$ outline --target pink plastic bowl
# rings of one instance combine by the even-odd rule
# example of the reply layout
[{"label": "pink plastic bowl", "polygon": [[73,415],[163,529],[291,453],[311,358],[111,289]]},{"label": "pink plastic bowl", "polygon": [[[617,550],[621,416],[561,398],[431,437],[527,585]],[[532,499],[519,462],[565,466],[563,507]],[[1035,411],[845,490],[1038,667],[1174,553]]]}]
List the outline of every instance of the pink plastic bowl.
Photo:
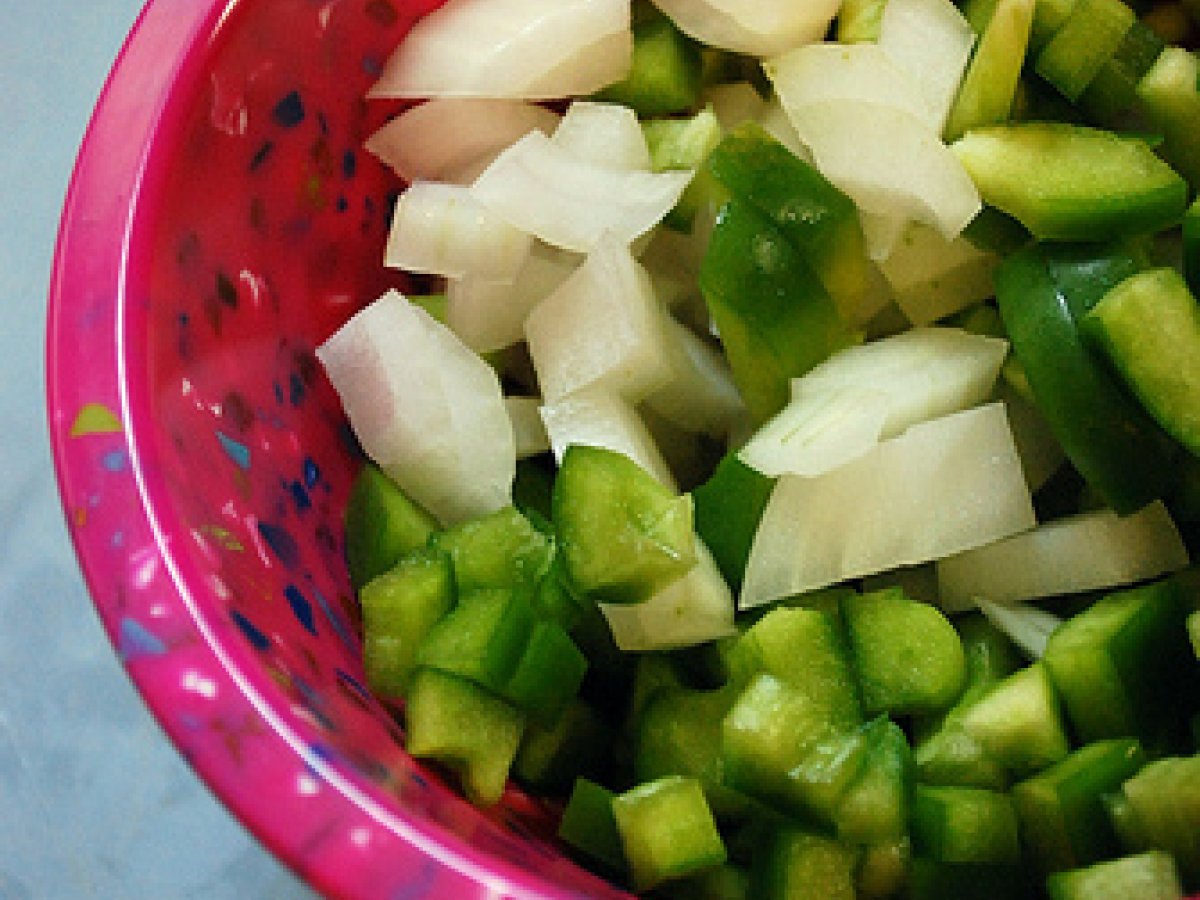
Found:
[{"label": "pink plastic bowl", "polygon": [[64,508],[90,591],[119,656],[166,732],[217,795],[266,845],[323,893],[351,897],[613,897],[626,896],[574,865],[553,842],[550,812],[515,790],[484,814],[403,752],[401,729],[364,688],[355,610],[343,562],[341,515],[358,456],[333,393],[313,357],[313,347],[390,282],[380,263],[395,182],[361,147],[363,138],[392,111],[360,99],[389,51],[434,0],[153,0],[145,9],[114,68],[86,136],[68,196],[51,287],[48,343],[49,419]]}]

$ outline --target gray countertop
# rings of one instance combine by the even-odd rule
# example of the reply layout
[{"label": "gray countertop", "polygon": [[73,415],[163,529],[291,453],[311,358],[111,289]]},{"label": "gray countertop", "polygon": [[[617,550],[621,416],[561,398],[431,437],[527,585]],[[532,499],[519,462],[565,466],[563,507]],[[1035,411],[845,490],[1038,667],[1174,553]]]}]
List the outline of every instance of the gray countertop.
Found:
[{"label": "gray countertop", "polygon": [[32,898],[292,898],[312,895],[231,817],[180,758],[146,710],[117,661],[93,611],[68,541],[52,473],[45,420],[43,352],[47,285],[58,216],[76,150],[107,71],[139,9],[140,0],[45,0],[9,4],[0,36],[0,180],[8,191],[0,218],[0,299],[5,313],[0,338],[0,558],[0,900]]}]

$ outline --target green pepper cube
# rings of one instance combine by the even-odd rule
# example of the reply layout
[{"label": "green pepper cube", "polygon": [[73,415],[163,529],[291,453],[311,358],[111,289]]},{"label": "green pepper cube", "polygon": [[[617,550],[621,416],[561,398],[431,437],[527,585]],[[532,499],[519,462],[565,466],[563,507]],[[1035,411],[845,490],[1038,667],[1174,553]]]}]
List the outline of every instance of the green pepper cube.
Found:
[{"label": "green pepper cube", "polygon": [[419,668],[413,673],[405,711],[406,735],[405,748],[413,757],[432,759],[458,772],[467,798],[477,805],[488,806],[497,802],[502,795],[510,768],[517,753],[524,724],[524,717],[515,707],[471,681],[435,669]]},{"label": "green pepper cube", "polygon": [[666,17],[654,16],[633,23],[633,48],[630,72],[624,79],[605,88],[596,95],[598,99],[631,107],[642,117],[660,116],[682,113],[694,108],[699,99],[702,77],[702,61],[699,47]]},{"label": "green pepper cube", "polygon": [[1084,742],[1113,737],[1137,736],[1150,751],[1171,744],[1182,724],[1182,699],[1163,686],[1185,684],[1193,664],[1184,629],[1184,609],[1175,581],[1165,580],[1107,595],[1067,621],[1050,636],[1043,658],[1076,732]]},{"label": "green pepper cube", "polygon": [[446,552],[452,560],[456,583],[461,592],[479,588],[534,587],[548,572],[554,552],[553,541],[512,505],[488,514],[470,519],[435,534],[431,540],[432,545]]},{"label": "green pepper cube", "polygon": [[684,775],[698,780],[715,815],[723,819],[740,817],[747,810],[747,798],[725,783],[720,739],[722,719],[736,698],[736,691],[729,688],[705,691],[675,686],[661,688],[645,701],[634,727],[633,772],[638,781],[650,781],[669,775]]},{"label": "green pepper cube", "polygon": [[1138,272],[1114,286],[1080,322],[1084,336],[1102,350],[1129,387],[1163,429],[1195,454],[1200,455],[1200,305],[1177,269],[1161,267]]},{"label": "green pepper cube", "polygon": [[852,653],[862,692],[864,709],[868,716],[884,712],[895,715],[937,711],[948,708],[962,691],[966,674],[966,662],[961,640],[956,630],[942,612],[935,607],[909,599],[899,587],[846,597],[842,605]]},{"label": "green pepper cube", "polygon": [[424,546],[437,528],[436,520],[407,496],[378,466],[368,462],[361,467],[353,483],[344,518],[347,563],[352,586],[357,590],[392,567],[405,555]]},{"label": "green pepper cube", "polygon": [[1018,773],[1033,772],[1065,757],[1070,749],[1059,706],[1059,699],[1044,662],[1035,662],[1005,678],[991,687],[962,714],[961,724],[965,733],[979,743],[985,753],[1010,771]]},{"label": "green pepper cube", "polygon": [[1012,215],[1038,239],[1066,241],[1096,241],[1156,231],[1177,224],[1188,203],[1188,183],[1141,139],[1080,125],[1057,122],[1013,122],[974,129],[955,142],[951,147],[974,181],[984,202]]},{"label": "green pepper cube", "polygon": [[842,320],[837,306],[808,261],[776,225],[750,202],[734,198],[721,207],[700,271],[700,287],[730,363],[733,378],[754,421],[762,423],[784,407],[790,395],[790,379],[801,376],[836,351],[857,342],[859,335]]},{"label": "green pepper cube", "polygon": [[1033,244],[1009,256],[995,271],[997,301],[1016,357],[1020,362],[1040,410],[1080,475],[1120,514],[1130,514],[1164,493],[1170,471],[1171,442],[1100,357],[1087,347],[1076,323],[1112,287],[1143,267],[1141,256],[1122,244],[1084,245]]},{"label": "green pepper cube", "polygon": [[1045,873],[1080,867],[1117,854],[1120,848],[1103,802],[1103,796],[1119,790],[1123,782],[1137,772],[1146,760],[1137,739],[1121,738],[1087,744],[1052,766],[1012,787],[1011,794],[1030,855]]},{"label": "green pepper cube", "polygon": [[521,782],[543,792],[567,792],[577,777],[590,775],[600,770],[609,744],[610,728],[595,708],[578,698],[572,698],[555,721],[546,726],[530,720],[525,729],[513,767],[513,774]]},{"label": "green pepper cube", "polygon": [[1136,19],[1134,11],[1121,0],[1078,0],[1070,15],[1037,56],[1034,65],[1035,71],[1053,85],[1070,100],[1077,101],[1104,65],[1118,50],[1124,37]]},{"label": "green pepper cube", "polygon": [[512,673],[499,688],[499,693],[543,726],[549,726],[558,719],[578,692],[588,666],[587,659],[564,629],[555,622],[540,619],[534,623]]},{"label": "green pepper cube", "polygon": [[900,726],[885,716],[874,720],[865,727],[867,752],[859,773],[839,798],[834,817],[838,837],[848,844],[878,846],[895,844],[907,835],[915,773],[912,754],[907,738]]},{"label": "green pepper cube", "polygon": [[694,175],[683,194],[664,220],[667,226],[683,232],[691,232],[695,224],[697,214],[708,203],[715,203],[716,186],[703,164],[722,137],[720,124],[711,108],[706,107],[689,118],[664,118],[645,121],[642,126],[650,154],[652,170],[656,172],[685,169],[694,170]]},{"label": "green pepper cube", "polygon": [[1135,897],[1139,900],[1178,900],[1184,892],[1174,860],[1165,852],[1155,850],[1096,863],[1087,867],[1053,874],[1047,880],[1046,887],[1051,900],[1124,900]]},{"label": "green pepper cube", "polygon": [[853,848],[827,836],[794,828],[778,828],[768,834],[752,853],[750,895],[758,900],[852,900],[856,897],[855,876],[857,854]]},{"label": "green pepper cube", "polygon": [[567,573],[574,585],[601,603],[640,603],[689,571],[696,561],[691,496],[676,494],[623,454],[600,447],[573,444],[564,452],[553,496],[554,520]]},{"label": "green pepper cube", "polygon": [[1140,105],[1152,127],[1161,131],[1163,137],[1162,154],[1189,182],[1193,188],[1200,184],[1200,89],[1198,83],[1200,64],[1194,52],[1184,47],[1168,46],[1159,53],[1151,66],[1137,83],[1136,90]]},{"label": "green pepper cube", "polygon": [[452,608],[455,596],[451,565],[448,557],[438,551],[416,551],[404,558],[390,570],[374,578],[362,588],[359,595],[363,625],[363,655],[367,682],[374,693],[389,697],[400,697],[405,694],[411,673],[416,663],[417,648],[435,626]]},{"label": "green pepper cube", "polygon": [[695,528],[710,550],[722,574],[733,589],[740,588],[748,560],[753,537],[775,484],[775,479],[763,475],[745,464],[735,451],[723,456],[708,481],[693,490]]},{"label": "green pepper cube", "polygon": [[615,797],[612,802],[613,813],[635,889],[646,890],[668,880],[690,875],[726,862],[726,850],[698,780],[680,776],[668,776],[636,787]]},{"label": "green pepper cube", "polygon": [[1192,884],[1200,880],[1200,845],[1196,838],[1200,831],[1200,755],[1166,757],[1152,761],[1126,781],[1114,798],[1108,799],[1109,811],[1124,846],[1130,850],[1155,848],[1167,851],[1173,856],[1185,880]]},{"label": "green pepper cube", "polygon": [[416,664],[465,677],[494,692],[500,692],[513,675],[527,645],[535,623],[533,612],[526,599],[508,588],[478,589],[460,595],[459,604],[434,626],[417,648]]},{"label": "green pepper cube", "polygon": [[844,315],[861,308],[877,285],[877,276],[869,257],[855,202],[823,176],[818,169],[796,155],[757,123],[744,123],[727,134],[709,156],[707,168],[732,197],[749,204],[772,222],[804,259]]},{"label": "green pepper cube", "polygon": [[617,875],[626,873],[627,868],[613,809],[614,791],[586,778],[581,777],[576,779],[559,823],[558,836],[571,847],[609,873]]},{"label": "green pepper cube", "polygon": [[1021,861],[1018,821],[1011,799],[1007,794],[977,788],[918,785],[914,792],[912,814],[912,838],[915,852],[922,857],[945,863],[1017,864]]}]

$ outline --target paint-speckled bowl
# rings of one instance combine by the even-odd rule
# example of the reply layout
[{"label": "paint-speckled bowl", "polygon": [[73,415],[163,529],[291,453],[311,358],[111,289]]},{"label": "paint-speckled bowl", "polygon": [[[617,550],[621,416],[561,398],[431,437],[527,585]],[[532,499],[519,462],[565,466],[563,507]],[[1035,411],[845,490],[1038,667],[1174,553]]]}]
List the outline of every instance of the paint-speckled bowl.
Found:
[{"label": "paint-speckled bowl", "polygon": [[317,889],[335,896],[417,898],[624,896],[571,863],[553,843],[549,812],[515,790],[486,815],[467,804],[433,772],[404,755],[398,725],[364,690],[355,612],[343,561],[341,515],[358,458],[332,391],[313,357],[313,347],[390,282],[380,263],[391,197],[399,186],[361,147],[362,138],[391,111],[360,100],[390,49],[436,0],[151,0],[113,70],[86,137],[66,204],[51,288],[48,357],[50,427],[65,511],[92,596],[120,657],[164,729],[213,790],[255,834]]}]

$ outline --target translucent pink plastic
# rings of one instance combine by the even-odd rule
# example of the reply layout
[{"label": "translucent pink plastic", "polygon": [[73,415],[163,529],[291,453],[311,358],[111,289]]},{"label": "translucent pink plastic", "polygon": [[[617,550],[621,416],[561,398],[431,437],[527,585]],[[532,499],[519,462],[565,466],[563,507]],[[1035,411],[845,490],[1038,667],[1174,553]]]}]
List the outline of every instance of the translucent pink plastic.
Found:
[{"label": "translucent pink plastic", "polygon": [[248,0],[225,2],[154,0],[146,7],[114,68],[86,136],[66,203],[51,287],[48,339],[48,415],[65,513],[93,599],[122,662],[171,740],[239,819],[315,888],[333,897],[627,897],[573,864],[553,842],[553,812],[515,789],[486,813],[471,807],[434,772],[404,754],[400,727],[363,687],[356,614],[343,563],[341,514],[359,455],[312,351],[338,324],[396,280],[379,263],[392,198],[399,186],[361,147],[362,137],[394,110],[360,100],[388,52],[435,0]]}]

